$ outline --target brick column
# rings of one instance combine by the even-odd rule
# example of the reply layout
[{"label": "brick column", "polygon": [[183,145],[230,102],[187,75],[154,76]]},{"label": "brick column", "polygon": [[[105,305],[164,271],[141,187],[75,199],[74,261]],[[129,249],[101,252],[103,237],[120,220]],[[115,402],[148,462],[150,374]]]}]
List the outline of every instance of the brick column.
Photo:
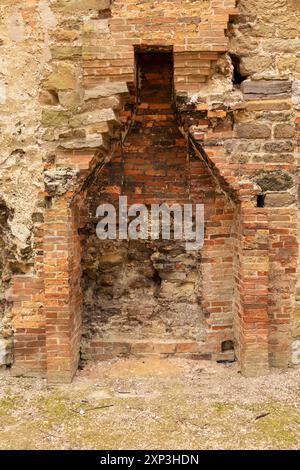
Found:
[{"label": "brick column", "polygon": [[44,248],[45,297],[46,333],[47,368],[47,376],[49,381],[66,383],[71,381],[78,367],[81,323],[80,312],[81,297],[80,286],[80,248],[77,230],[77,217],[76,210],[70,207],[71,192],[58,199],[53,201],[53,206],[46,210]]},{"label": "brick column", "polygon": [[241,204],[240,211],[240,224],[238,246],[238,277],[237,281],[238,285],[239,306],[238,313],[238,340],[239,358],[243,376],[257,376],[266,374],[269,370],[268,351],[268,292],[269,258],[268,248],[269,236],[267,211],[264,209],[248,207],[246,202]]},{"label": "brick column", "polygon": [[290,349],[291,339],[291,319],[294,312],[295,304],[295,295],[298,249],[297,232],[298,234],[297,207],[278,207],[269,209],[270,233],[270,269],[269,292],[269,358],[271,367],[279,367],[286,368],[290,360],[291,353]]},{"label": "brick column", "polygon": [[14,363],[12,369],[12,374],[16,376],[38,376],[44,377],[46,373],[45,323],[43,305],[43,298],[44,290],[43,279],[37,275],[31,275],[15,276],[13,280],[12,291],[12,295],[13,307],[12,311],[13,319],[13,324],[15,332],[14,339]]},{"label": "brick column", "polygon": [[33,250],[34,254],[33,259],[33,266],[31,271],[24,275],[14,275],[12,282],[11,296],[12,306],[12,322],[14,330],[14,361],[12,369],[12,374],[16,376],[32,376],[45,377],[46,373],[46,341],[44,303],[44,282],[43,259],[43,229],[41,225],[36,231],[35,236]]}]

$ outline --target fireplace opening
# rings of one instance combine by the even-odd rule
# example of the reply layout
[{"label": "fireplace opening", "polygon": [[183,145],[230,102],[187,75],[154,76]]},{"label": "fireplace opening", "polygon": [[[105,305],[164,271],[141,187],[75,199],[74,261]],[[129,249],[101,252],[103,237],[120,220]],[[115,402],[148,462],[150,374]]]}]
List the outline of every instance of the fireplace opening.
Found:
[{"label": "fireplace opening", "polygon": [[[135,94],[130,101],[136,105],[132,124],[125,141],[121,142],[111,159],[96,176],[87,190],[85,225],[81,228],[82,248],[83,335],[81,346],[82,361],[107,359],[119,356],[156,354],[163,355],[175,354],[195,358],[222,357],[221,343],[228,330],[232,328],[233,273],[232,266],[232,230],[233,208],[223,192],[218,188],[205,163],[194,156],[190,155],[188,143],[179,128],[174,97],[174,75],[173,52],[171,48],[140,47],[135,49],[136,74]],[[182,207],[186,204],[204,204],[206,212],[206,230],[204,248],[186,251],[186,240],[162,239],[131,239],[101,240],[96,235],[97,218],[96,213],[100,204],[111,203],[118,209],[119,196],[126,196],[128,205],[143,204],[148,208],[155,204],[176,204]]]}]

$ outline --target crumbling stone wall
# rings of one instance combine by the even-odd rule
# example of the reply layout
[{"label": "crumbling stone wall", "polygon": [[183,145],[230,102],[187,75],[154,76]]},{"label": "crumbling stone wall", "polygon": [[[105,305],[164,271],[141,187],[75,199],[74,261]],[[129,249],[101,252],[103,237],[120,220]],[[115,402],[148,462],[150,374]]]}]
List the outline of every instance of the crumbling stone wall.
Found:
[{"label": "crumbling stone wall", "polygon": [[[292,363],[299,364],[299,285],[297,289],[295,306],[293,296],[288,296],[289,284],[295,282],[295,258],[297,254],[295,239],[299,231],[297,216],[292,208],[298,205],[298,180],[299,97],[300,61],[298,52],[300,41],[299,36],[300,4],[298,0],[267,0],[263,1],[253,0],[245,1],[241,0],[238,4],[240,15],[232,24],[230,32],[230,52],[238,58],[238,71],[242,78],[252,79],[252,88],[245,84],[244,91],[253,94],[253,102],[249,100],[245,110],[238,112],[236,119],[238,123],[238,133],[252,134],[253,142],[242,140],[234,153],[236,161],[243,165],[243,169],[249,172],[266,194],[265,204],[270,207],[271,219],[276,207],[281,207],[282,229],[282,236],[275,232],[271,233],[272,245],[277,247],[277,253],[271,256],[270,275],[271,288],[269,313],[271,325],[271,341],[276,351],[276,335],[280,335],[284,327],[284,314],[289,311],[291,322],[287,327],[292,335]],[[273,322],[277,315],[282,317],[281,332],[277,333]],[[255,137],[267,139],[261,147],[259,140],[254,141]],[[271,85],[272,80],[280,80],[274,89]],[[299,284],[299,262],[297,278]],[[280,296],[286,299],[278,301]]]},{"label": "crumbling stone wall", "polygon": [[1,294],[1,313],[0,330],[1,352],[6,348],[6,352],[1,354],[0,363],[12,364],[12,336],[13,332],[10,289],[12,276],[19,273],[24,275],[33,269],[34,260],[38,253],[34,240],[43,219],[43,202],[39,196],[43,191],[42,162],[44,151],[41,141],[40,129],[41,111],[39,101],[40,81],[49,55],[48,32],[52,25],[53,16],[47,2],[13,2],[2,0],[0,4],[0,51],[1,55],[0,76],[0,112],[1,134],[0,169],[1,230],[1,264],[0,275],[2,279]]},{"label": "crumbling stone wall", "polygon": [[250,1],[239,0],[238,7],[240,12],[239,19],[233,22],[230,40],[230,52],[237,55],[240,59],[240,72],[243,77],[250,77],[255,80],[268,79],[297,79],[300,71],[299,66],[299,57],[297,56],[299,44],[299,24],[300,6],[298,0],[248,0]]},{"label": "crumbling stone wall", "polygon": [[[0,360],[5,364],[14,363],[13,373],[48,375],[51,380],[71,380],[77,366],[81,331],[81,250],[77,232],[86,224],[80,217],[93,176],[112,158],[120,140],[134,119],[134,105],[127,91],[135,92],[134,49],[143,45],[173,47],[176,102],[181,129],[215,183],[216,191],[220,191],[233,202],[234,284],[233,309],[227,306],[226,315],[233,317],[236,355],[247,375],[267,372],[268,367],[299,363],[299,284],[295,294],[295,282],[299,283],[298,224],[298,157],[300,76],[298,54],[300,9],[298,0],[227,0],[158,2],[131,0],[33,0],[28,2],[0,0],[0,49],[1,53],[0,92],[1,149],[0,154],[0,196],[3,225],[1,231],[1,283]],[[202,272],[202,291],[210,296],[207,308],[211,316],[221,323],[214,326],[221,332],[224,313],[207,281],[214,270],[212,258]]]}]

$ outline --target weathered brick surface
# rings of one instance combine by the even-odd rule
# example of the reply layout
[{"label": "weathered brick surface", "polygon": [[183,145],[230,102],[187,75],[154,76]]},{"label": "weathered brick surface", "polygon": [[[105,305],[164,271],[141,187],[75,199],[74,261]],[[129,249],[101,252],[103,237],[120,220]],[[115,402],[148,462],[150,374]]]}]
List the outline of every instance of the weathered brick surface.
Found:
[{"label": "weathered brick surface", "polygon": [[[85,360],[118,355],[141,354],[181,354],[222,359],[233,358],[233,352],[222,352],[222,342],[233,340],[232,328],[233,270],[233,244],[232,240],[233,210],[229,200],[223,194],[204,163],[188,149],[186,140],[179,130],[172,101],[172,64],[169,55],[147,54],[142,57],[141,74],[143,78],[139,94],[140,102],[134,124],[125,142],[99,174],[87,192],[88,207],[87,222],[82,231],[84,236],[83,250],[84,334],[82,345],[82,356]],[[170,204],[201,203],[205,205],[206,230],[205,244],[200,257],[198,252],[186,253],[183,242],[144,241],[128,242],[99,241],[95,235],[95,220],[91,219],[100,203],[107,202],[118,204],[118,195],[127,195],[128,203],[159,204],[166,202]],[[181,345],[179,339],[190,340]],[[103,338],[107,343],[107,347],[103,347]],[[135,343],[139,337],[142,342]]]},{"label": "weathered brick surface", "polygon": [[[233,353],[224,346],[232,341],[244,375],[265,374],[270,366],[286,366],[289,361],[299,362],[300,308],[298,236],[298,158],[300,127],[300,79],[298,26],[300,13],[295,1],[240,0],[238,13],[235,0],[153,2],[141,0],[44,1],[33,0],[29,2],[1,2],[0,13],[3,23],[0,28],[0,44],[3,67],[0,74],[0,116],[3,141],[0,165],[1,186],[0,191],[0,338],[5,364],[13,361],[14,374],[48,375],[49,380],[70,381],[77,367],[81,332],[81,300],[87,298],[87,290],[80,288],[81,271],[86,265],[80,249],[92,243],[83,230],[87,222],[85,214],[93,184],[99,177],[106,179],[106,197],[116,198],[121,191],[134,200],[161,200],[163,185],[171,201],[191,199],[205,203],[207,210],[206,241],[197,266],[199,276],[184,300],[188,311],[192,304],[200,315],[201,342],[187,329],[196,318],[188,317],[176,338],[176,328],[172,328],[168,340],[162,333],[158,339],[149,334],[151,309],[141,309],[140,332],[125,322],[131,334],[126,338],[103,333],[103,324],[96,323],[95,335],[89,335],[92,329],[84,315],[88,334],[85,349],[87,356],[101,359],[121,354],[183,354],[197,358],[232,359]],[[165,52],[172,52],[174,60],[174,96],[179,123],[193,150],[184,161],[184,138],[173,142],[172,152],[163,151],[165,166],[155,157],[150,162],[139,153],[150,153],[147,133],[134,142],[133,136],[124,162],[118,152],[120,139],[133,124],[136,99],[135,51],[151,51],[155,45]],[[175,132],[173,109],[160,108],[155,115],[150,106],[138,109],[134,129],[151,129],[154,119]],[[165,295],[171,307],[171,296],[167,289]],[[194,302],[195,289],[202,302]],[[159,324],[166,325],[162,313]],[[115,334],[118,327],[109,325]]]},{"label": "weathered brick surface", "polygon": [[[218,53],[227,51],[228,45],[228,40],[225,35],[229,18],[237,13],[234,0],[228,1],[226,6],[222,0],[213,2],[208,0],[199,2],[188,0],[183,2],[178,0],[172,2],[164,1],[158,3],[128,0],[113,2],[111,11],[112,17],[104,20],[92,21],[86,26],[85,46],[83,47],[85,86],[94,86],[102,83],[125,81],[134,82],[134,47],[145,46],[155,46],[172,47],[175,53],[174,60],[175,87],[177,91],[197,92],[200,84],[205,82],[211,73],[212,64],[218,59]],[[92,43],[88,40],[92,36]]]}]

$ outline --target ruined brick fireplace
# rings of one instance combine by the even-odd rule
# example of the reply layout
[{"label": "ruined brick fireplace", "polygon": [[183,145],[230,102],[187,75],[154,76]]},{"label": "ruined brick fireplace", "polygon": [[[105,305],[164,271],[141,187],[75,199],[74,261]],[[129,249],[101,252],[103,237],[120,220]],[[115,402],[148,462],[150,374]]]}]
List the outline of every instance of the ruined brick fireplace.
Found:
[{"label": "ruined brick fireplace", "polygon": [[[294,120],[288,112],[291,105],[291,85],[289,81],[245,81],[237,86],[233,82],[233,66],[228,55],[228,25],[238,13],[233,0],[155,2],[132,0],[99,1],[100,8],[91,14],[92,6],[79,20],[73,11],[63,10],[71,26],[76,18],[81,35],[74,47],[59,46],[45,75],[40,99],[43,107],[42,123],[47,154],[44,163],[44,218],[35,234],[35,256],[30,273],[13,276],[14,374],[46,375],[50,381],[71,382],[80,361],[96,361],[121,356],[170,355],[219,361],[239,360],[243,374],[248,376],[266,374],[270,367],[287,367],[290,360],[290,326],[294,303],[297,257],[297,226],[293,184],[296,168],[293,157],[282,165],[267,156],[278,154],[280,146],[291,157],[295,147]],[[117,203],[119,195],[127,195],[129,203],[202,203],[205,208],[205,241],[201,251],[187,253],[180,242],[152,241],[100,241],[96,236],[96,207],[105,202]],[[248,152],[262,158],[254,160],[241,159]],[[220,76],[225,80],[219,91]]]},{"label": "ruined brick fireplace", "polygon": [[[138,92],[131,100],[136,103],[135,118],[126,138],[116,151],[109,162],[98,174],[88,188],[86,199],[88,203],[87,222],[81,230],[83,241],[83,326],[82,359],[88,360],[111,358],[117,355],[175,354],[187,357],[221,360],[234,359],[232,322],[233,276],[233,229],[234,207],[217,186],[204,162],[200,161],[179,128],[173,96],[173,52],[154,47],[136,51]],[[203,251],[187,252],[183,241],[143,240],[118,242],[97,240],[95,215],[98,203],[112,203],[117,208],[119,195],[127,196],[129,205],[139,203],[149,207],[153,204],[205,204],[206,242]],[[213,328],[209,332],[209,323]]]}]

